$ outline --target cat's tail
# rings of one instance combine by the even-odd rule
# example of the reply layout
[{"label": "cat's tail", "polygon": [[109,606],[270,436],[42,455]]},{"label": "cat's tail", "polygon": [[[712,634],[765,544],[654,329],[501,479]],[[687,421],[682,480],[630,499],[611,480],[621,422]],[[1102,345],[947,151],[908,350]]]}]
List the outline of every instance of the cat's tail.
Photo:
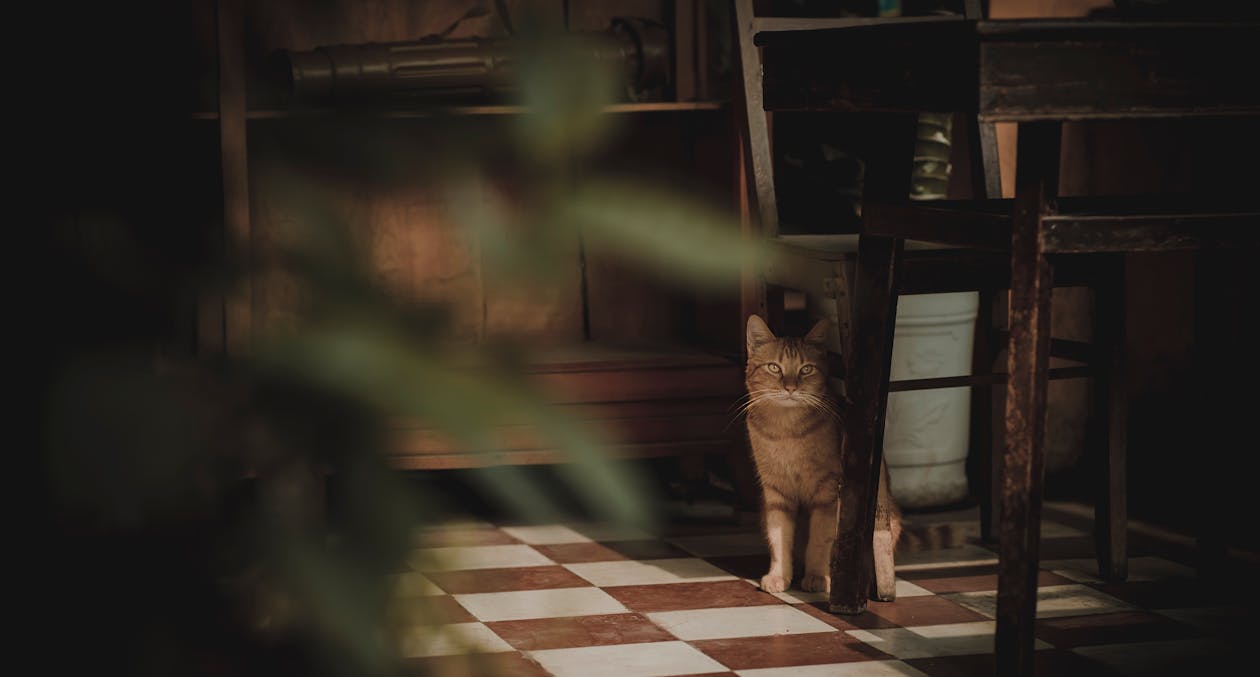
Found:
[{"label": "cat's tail", "polygon": [[902,525],[896,548],[897,552],[916,552],[959,547],[967,543],[967,537],[960,525],[949,523],[923,524],[915,524],[911,523]]}]

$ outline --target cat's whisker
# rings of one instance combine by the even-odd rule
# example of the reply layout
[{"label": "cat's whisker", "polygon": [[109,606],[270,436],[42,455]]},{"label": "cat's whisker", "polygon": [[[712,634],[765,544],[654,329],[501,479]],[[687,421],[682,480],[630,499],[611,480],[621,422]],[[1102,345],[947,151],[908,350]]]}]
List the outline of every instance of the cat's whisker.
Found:
[{"label": "cat's whisker", "polygon": [[801,393],[803,400],[815,410],[819,412],[837,419],[841,418],[839,411],[832,402],[825,398],[813,393]]},{"label": "cat's whisker", "polygon": [[773,389],[755,389],[739,397],[727,410],[730,411],[739,408],[746,408],[751,401],[759,396],[773,392]]},{"label": "cat's whisker", "polygon": [[765,395],[775,391],[772,389],[762,389],[748,393],[747,400],[739,404],[725,428],[728,428],[736,422],[751,409],[769,398]]}]

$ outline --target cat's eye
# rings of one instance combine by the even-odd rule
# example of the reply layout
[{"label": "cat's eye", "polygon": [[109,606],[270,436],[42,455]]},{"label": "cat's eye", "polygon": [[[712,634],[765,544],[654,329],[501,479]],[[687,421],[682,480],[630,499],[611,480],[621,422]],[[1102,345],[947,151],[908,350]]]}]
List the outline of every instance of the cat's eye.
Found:
[{"label": "cat's eye", "polygon": [[766,369],[772,373],[776,374],[781,373],[781,367],[776,363],[766,363]]},{"label": "cat's eye", "polygon": [[807,375],[813,373],[815,370],[815,366],[806,364],[801,368],[799,373],[802,375]]}]

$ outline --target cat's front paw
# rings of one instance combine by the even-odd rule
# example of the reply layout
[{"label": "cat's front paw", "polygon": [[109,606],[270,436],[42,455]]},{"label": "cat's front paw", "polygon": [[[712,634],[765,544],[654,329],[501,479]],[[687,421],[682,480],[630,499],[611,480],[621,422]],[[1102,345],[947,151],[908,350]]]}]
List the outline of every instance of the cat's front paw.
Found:
[{"label": "cat's front paw", "polygon": [[806,574],[801,581],[801,590],[809,592],[829,592],[830,586],[830,576],[826,575],[810,574]]},{"label": "cat's front paw", "polygon": [[778,574],[769,573],[761,578],[760,586],[762,590],[771,593],[783,592],[787,590],[790,580]]}]

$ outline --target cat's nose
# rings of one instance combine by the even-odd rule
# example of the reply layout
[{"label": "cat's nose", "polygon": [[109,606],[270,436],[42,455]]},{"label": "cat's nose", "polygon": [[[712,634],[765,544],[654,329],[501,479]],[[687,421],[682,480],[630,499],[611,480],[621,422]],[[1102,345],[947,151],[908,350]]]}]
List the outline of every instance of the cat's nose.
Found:
[{"label": "cat's nose", "polygon": [[789,393],[795,392],[799,387],[795,384],[784,384],[784,390]]}]

